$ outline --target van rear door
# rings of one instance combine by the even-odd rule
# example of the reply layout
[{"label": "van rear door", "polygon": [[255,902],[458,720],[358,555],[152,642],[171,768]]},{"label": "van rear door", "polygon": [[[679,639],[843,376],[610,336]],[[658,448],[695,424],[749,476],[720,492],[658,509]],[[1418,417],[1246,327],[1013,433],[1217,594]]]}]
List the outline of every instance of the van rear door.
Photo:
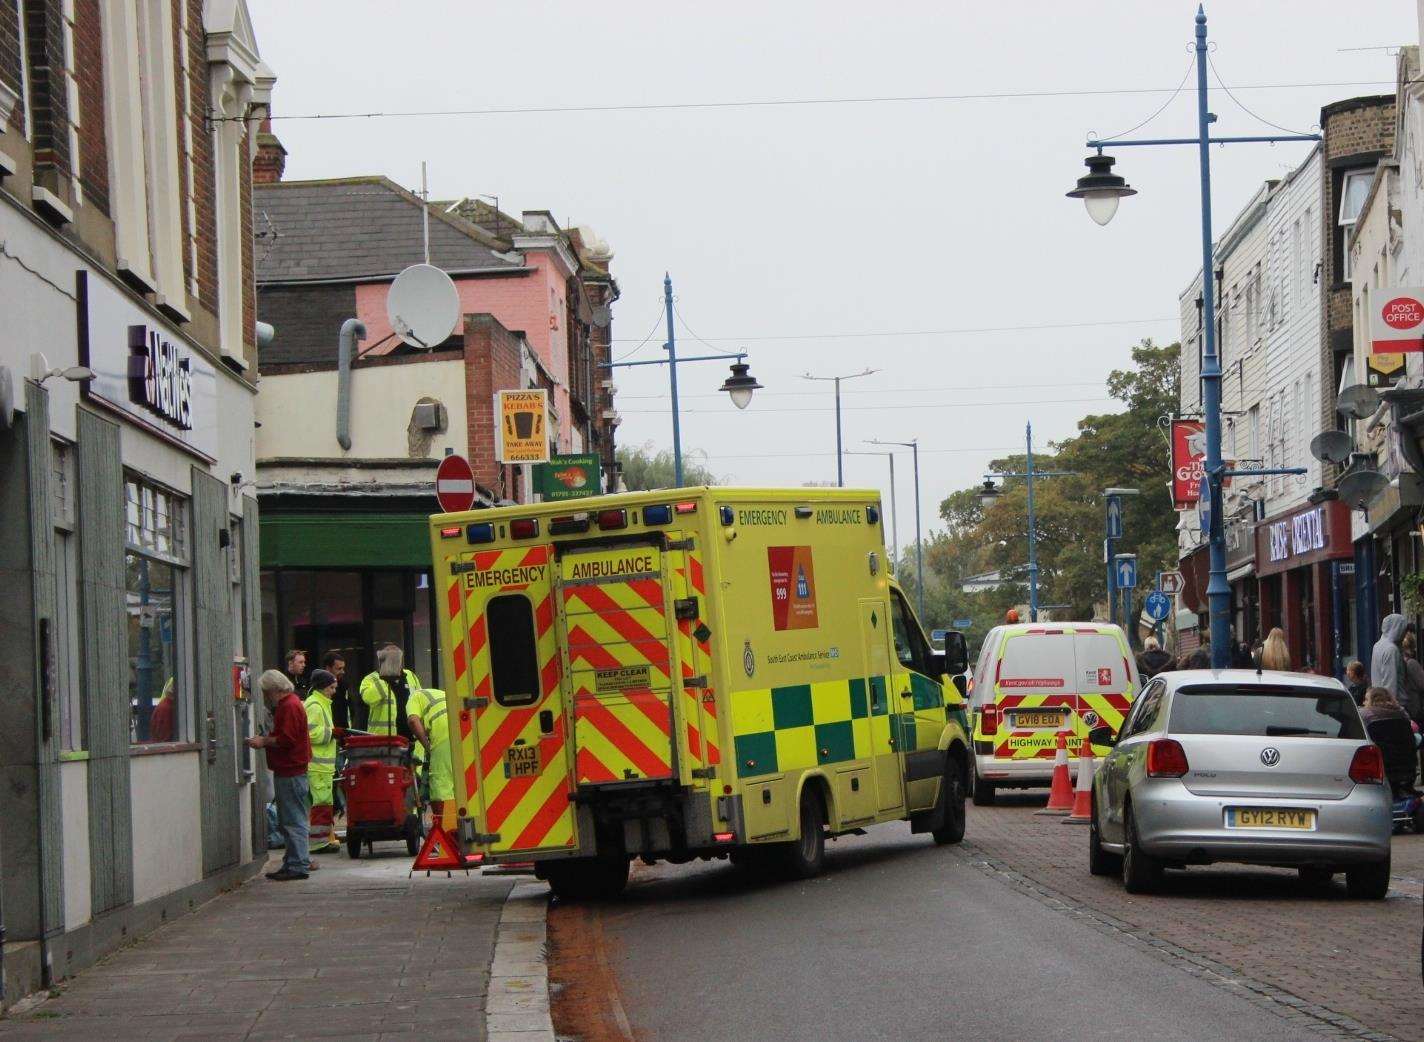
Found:
[{"label": "van rear door", "polygon": [[565,688],[573,706],[577,782],[581,785],[677,778],[679,770],[676,739],[674,690],[682,690],[682,664],[670,638],[676,632],[666,556],[659,539],[556,547],[561,618],[570,666]]},{"label": "van rear door", "polygon": [[[1080,630],[1075,633],[1075,645],[1078,669],[1078,702],[1075,708],[1071,756],[1077,756],[1079,744],[1091,729],[1102,724],[1110,726],[1116,734],[1120,731],[1137,686],[1135,668],[1116,631],[1105,632]],[[1107,755],[1108,746],[1096,747],[1096,755]]]},{"label": "van rear door", "polygon": [[1008,633],[992,677],[984,678],[992,684],[993,699],[998,711],[998,731],[994,739],[993,757],[1002,760],[1053,759],[1057,733],[1073,715],[1076,708],[1075,679],[1077,664],[1073,633],[1058,629]]},{"label": "van rear door", "polygon": [[477,812],[482,840],[495,853],[571,848],[578,844],[572,803],[572,757],[566,733],[565,706],[560,684],[561,662],[554,624],[555,606],[548,545],[464,553],[452,565],[451,618],[460,620],[451,635],[459,702],[458,731],[463,773],[459,783],[469,805]]}]

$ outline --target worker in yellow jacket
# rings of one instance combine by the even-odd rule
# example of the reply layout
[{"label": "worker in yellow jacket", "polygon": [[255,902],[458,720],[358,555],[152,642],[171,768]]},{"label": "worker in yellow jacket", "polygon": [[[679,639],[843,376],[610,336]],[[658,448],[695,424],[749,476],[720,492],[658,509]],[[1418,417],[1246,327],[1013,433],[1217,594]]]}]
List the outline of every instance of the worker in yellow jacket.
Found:
[{"label": "worker in yellow jacket", "polygon": [[332,701],[338,682],[333,674],[322,668],[312,672],[311,686],[304,704],[311,747],[311,758],[307,770],[310,798],[309,829],[309,852],[313,854],[339,851],[333,832],[334,802],[334,777],[336,768],[337,748],[332,710]]},{"label": "worker in yellow jacket", "polygon": [[373,734],[410,736],[405,710],[409,700],[420,688],[420,681],[412,671],[403,668],[403,651],[395,644],[387,644],[377,650],[377,669],[362,679],[359,690],[361,699],[368,708],[367,730]]},{"label": "worker in yellow jacket", "polygon": [[454,789],[449,734],[446,692],[436,689],[421,689],[413,693],[408,704],[408,723],[417,742],[415,752],[416,762],[426,764],[424,769],[429,788],[429,802],[434,818],[438,824],[443,812],[445,802],[454,798]]}]

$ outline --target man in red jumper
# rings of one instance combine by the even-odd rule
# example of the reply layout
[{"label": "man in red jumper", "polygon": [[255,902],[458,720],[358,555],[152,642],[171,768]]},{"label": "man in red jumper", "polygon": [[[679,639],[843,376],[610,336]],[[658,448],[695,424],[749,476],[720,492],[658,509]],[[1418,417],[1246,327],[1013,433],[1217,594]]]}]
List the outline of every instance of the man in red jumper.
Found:
[{"label": "man in red jumper", "polygon": [[264,749],[268,767],[273,773],[278,826],[285,839],[284,859],[280,870],[266,874],[268,879],[282,881],[308,878],[309,864],[308,837],[308,808],[309,794],[307,772],[312,755],[305,708],[295,692],[293,682],[280,670],[266,670],[258,680],[264,702],[274,713],[271,733],[246,739],[245,744],[252,749]]}]

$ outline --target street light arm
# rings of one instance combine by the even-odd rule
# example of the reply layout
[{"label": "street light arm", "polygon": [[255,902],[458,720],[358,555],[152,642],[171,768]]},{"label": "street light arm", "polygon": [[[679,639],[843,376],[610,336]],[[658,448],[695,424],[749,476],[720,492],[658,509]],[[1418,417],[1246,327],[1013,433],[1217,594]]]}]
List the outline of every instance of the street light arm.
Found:
[{"label": "street light arm", "polygon": [[[616,362],[600,362],[598,367],[608,369],[615,368],[648,365],[657,365],[674,364],[672,359],[665,358],[634,361]],[[689,356],[676,358],[676,364],[700,361],[734,359],[739,361],[748,356],[744,353],[729,354],[731,353],[700,356]]]},{"label": "street light arm", "polygon": [[[1180,138],[1117,140],[1101,140],[1089,139],[1086,143],[1086,147],[1094,149],[1129,147],[1174,145],[1187,145],[1198,146],[1202,143],[1200,137]],[[1266,143],[1308,141],[1317,142],[1321,140],[1321,134],[1287,134],[1285,135],[1255,135],[1212,137],[1207,138],[1209,144],[1255,143]]]}]

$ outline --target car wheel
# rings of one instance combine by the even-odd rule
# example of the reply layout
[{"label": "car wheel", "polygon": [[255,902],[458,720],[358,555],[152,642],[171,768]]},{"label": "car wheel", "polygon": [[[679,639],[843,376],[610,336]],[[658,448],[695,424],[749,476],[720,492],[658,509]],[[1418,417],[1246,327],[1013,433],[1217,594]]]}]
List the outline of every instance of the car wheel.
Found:
[{"label": "car wheel", "polygon": [[1137,894],[1151,893],[1160,883],[1162,875],[1162,863],[1142,850],[1130,803],[1124,810],[1124,852],[1122,856],[1122,880],[1127,892]]},{"label": "car wheel", "polygon": [[1417,834],[1424,834],[1424,801],[1421,801],[1414,811],[1411,818],[1411,823],[1413,831]]},{"label": "car wheel", "polygon": [[1382,861],[1370,864],[1351,867],[1346,870],[1347,889],[1350,897],[1358,899],[1379,900],[1385,898],[1388,892],[1391,867],[1390,857],[1386,856]]},{"label": "car wheel", "polygon": [[995,804],[996,791],[994,783],[987,781],[978,775],[976,770],[974,774],[972,798],[973,802],[976,806],[991,806]]},{"label": "car wheel", "polygon": [[1097,791],[1095,787],[1092,794],[1089,834],[1089,870],[1093,876],[1111,876],[1122,872],[1122,857],[1104,849],[1101,844]]},{"label": "car wheel", "polygon": [[1303,866],[1298,869],[1299,878],[1303,885],[1315,889],[1324,889],[1329,887],[1333,881],[1334,871],[1321,866]]},{"label": "car wheel", "polygon": [[964,762],[958,754],[951,754],[941,788],[940,799],[943,811],[941,827],[932,831],[934,842],[938,845],[957,844],[964,838],[966,820],[964,782]]},{"label": "car wheel", "polygon": [[782,845],[781,867],[785,876],[792,879],[809,879],[819,874],[824,867],[825,849],[825,816],[818,794],[808,786],[802,793],[800,804],[800,837],[796,841]]}]

